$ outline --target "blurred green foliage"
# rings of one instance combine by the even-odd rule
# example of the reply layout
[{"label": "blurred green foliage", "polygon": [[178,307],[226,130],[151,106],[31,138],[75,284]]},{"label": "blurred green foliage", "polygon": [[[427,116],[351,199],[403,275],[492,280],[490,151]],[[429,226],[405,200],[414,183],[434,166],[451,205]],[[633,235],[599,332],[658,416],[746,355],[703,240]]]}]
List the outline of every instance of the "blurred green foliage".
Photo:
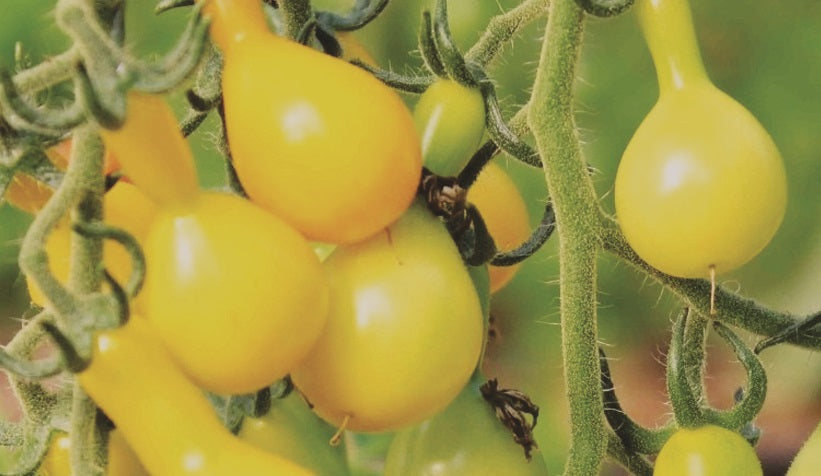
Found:
[{"label": "blurred green foliage", "polygon": [[[778,309],[806,314],[821,307],[821,203],[817,196],[821,179],[821,68],[821,1],[764,2],[691,0],[706,69],[716,84],[751,110],[770,132],[784,156],[789,182],[789,203],[785,221],[771,244],[752,262],[720,280],[726,285]],[[589,19],[577,80],[577,120],[587,160],[601,172],[593,177],[603,208],[613,211],[612,186],[619,158],[636,127],[658,97],[653,66],[631,12],[612,19]],[[532,393],[545,410],[537,435],[553,472],[558,471],[566,445],[555,429],[564,417],[563,408],[554,398],[561,392],[561,370],[559,353],[557,240],[553,238],[542,251],[528,261],[513,283],[493,298],[501,335],[488,351],[493,369],[506,369],[508,383]],[[600,338],[614,345],[611,356],[625,356],[633,347],[651,351],[663,346],[673,312],[679,303],[667,292],[606,254],[600,261]],[[14,43],[20,41],[31,63],[65,49],[67,41],[55,26],[49,12],[55,0],[0,0],[0,67],[13,68]],[[415,45],[421,10],[433,0],[392,0],[383,15],[356,35],[381,65],[406,73],[420,70],[422,63]],[[523,32],[489,71],[497,84],[504,108],[511,113],[527,101],[536,65],[544,22],[537,21]],[[0,210],[0,316],[7,325],[24,310],[27,300],[15,263],[19,240],[30,218],[4,204]],[[152,1],[129,1],[128,42],[139,55],[152,55],[168,50],[189,12],[185,8],[154,17]],[[458,44],[465,50],[479,37],[489,18],[520,3],[516,0],[449,0],[451,26]],[[213,118],[192,137],[204,186],[220,186],[224,180],[223,166],[210,144],[215,122]],[[534,225],[547,197],[541,172],[502,157],[529,202]],[[817,398],[821,382],[808,363],[803,362],[810,376],[801,381],[804,402]],[[350,7],[355,0],[313,0],[316,8],[341,10]],[[777,361],[783,366],[807,356],[796,351]],[[179,93],[172,102],[182,104]]]}]

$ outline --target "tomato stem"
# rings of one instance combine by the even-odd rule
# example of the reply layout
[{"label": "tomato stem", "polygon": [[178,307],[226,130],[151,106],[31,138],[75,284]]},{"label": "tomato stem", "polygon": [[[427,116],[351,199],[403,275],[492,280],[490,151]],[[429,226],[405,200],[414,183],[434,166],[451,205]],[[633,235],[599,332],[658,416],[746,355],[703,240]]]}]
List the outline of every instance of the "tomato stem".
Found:
[{"label": "tomato stem", "polygon": [[286,35],[290,38],[296,38],[303,27],[308,21],[312,19],[314,15],[310,0],[284,0],[279,3],[285,20],[286,26]]},{"label": "tomato stem", "polygon": [[506,13],[492,17],[481,37],[468,51],[465,55],[465,59],[468,63],[472,63],[482,67],[489,65],[512,39],[522,29],[533,21],[547,14],[549,4],[549,0],[526,0]]},{"label": "tomato stem", "polygon": [[[755,301],[727,291],[720,286],[716,286],[715,297],[715,315],[710,317],[726,324],[739,327],[762,336],[780,336],[779,341],[807,348],[821,350],[821,329],[807,329],[801,332],[788,332],[789,329],[806,316],[799,316],[766,308]],[[709,284],[708,280],[678,278],[665,274],[650,266],[636,254],[626,241],[616,222],[611,217],[604,217],[600,231],[603,249],[607,250],[659,282],[685,302],[694,310],[703,315],[709,315]]]},{"label": "tomato stem", "polygon": [[574,1],[551,2],[548,21],[529,109],[528,122],[534,134],[543,165],[546,181],[554,206],[559,237],[560,289],[560,306],[564,373],[570,409],[571,443],[564,474],[575,475],[598,474],[607,446],[600,381],[600,371],[598,355],[596,313],[596,261],[598,242],[596,238],[600,213],[594,191],[582,155],[573,116],[572,95],[576,64],[583,34],[584,13]]}]

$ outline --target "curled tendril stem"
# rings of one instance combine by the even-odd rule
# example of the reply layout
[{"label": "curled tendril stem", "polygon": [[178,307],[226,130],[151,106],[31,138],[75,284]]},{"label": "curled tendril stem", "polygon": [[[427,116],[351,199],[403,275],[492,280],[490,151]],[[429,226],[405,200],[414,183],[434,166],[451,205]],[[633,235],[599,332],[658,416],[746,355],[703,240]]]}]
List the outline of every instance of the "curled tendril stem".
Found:
[{"label": "curled tendril stem", "polygon": [[447,10],[447,4],[446,0],[437,0],[435,7],[435,16],[433,20],[432,39],[434,47],[436,51],[447,76],[451,79],[466,87],[473,88],[477,87],[477,80],[473,75],[471,69],[469,69],[462,54],[456,45],[449,28]]},{"label": "curled tendril stem", "polygon": [[601,371],[601,382],[605,416],[609,425],[621,441],[627,453],[656,454],[676,429],[675,425],[672,421],[663,427],[655,429],[649,429],[642,426],[629,417],[623,409],[616,394],[607,357],[603,349],[599,346],[599,352]]},{"label": "curled tendril stem", "polygon": [[548,202],[545,207],[543,216],[539,224],[532,232],[528,239],[513,250],[498,253],[491,259],[490,264],[496,266],[511,266],[523,261],[537,252],[552,235],[555,230],[555,213],[551,202]]},{"label": "curled tendril stem", "polygon": [[93,222],[82,222],[74,223],[72,227],[74,231],[83,236],[90,238],[110,239],[118,243],[124,247],[128,253],[132,261],[131,265],[132,271],[125,288],[127,295],[133,298],[140,290],[144,281],[145,273],[145,256],[136,238],[124,229],[113,227],[100,221]]},{"label": "curled tendril stem", "polygon": [[622,440],[615,434],[608,433],[607,442],[607,454],[614,460],[628,470],[629,473],[638,476],[652,476],[653,468],[651,464],[642,456],[625,448]]},{"label": "curled tendril stem", "polygon": [[332,12],[320,11],[315,14],[320,23],[329,27],[331,31],[351,31],[361,29],[379,16],[388,4],[388,0],[358,0],[353,8],[345,15],[340,15]]},{"label": "curled tendril stem", "polygon": [[683,358],[685,343],[685,327],[690,310],[685,308],[679,315],[673,326],[672,336],[667,358],[667,387],[676,422],[681,427],[692,428],[704,425],[706,420],[699,396],[694,393]]},{"label": "curled tendril stem", "polygon": [[713,327],[720,336],[731,345],[737,357],[745,368],[748,382],[747,392],[741,392],[741,399],[730,410],[724,411],[708,410],[707,417],[713,422],[719,425],[732,430],[738,430],[751,422],[761,410],[766,396],[767,388],[767,380],[766,373],[761,362],[753,351],[747,347],[741,339],[726,326],[718,322],[714,322]]},{"label": "curled tendril stem", "polygon": [[799,336],[821,324],[821,311],[789,326],[782,331],[766,339],[761,340],[755,347],[754,351],[757,354],[761,353],[764,349],[784,342],[795,336]]},{"label": "curled tendril stem", "polygon": [[59,137],[65,134],[71,129],[79,124],[84,118],[83,110],[79,101],[75,101],[67,108],[57,108],[38,106],[34,106],[28,103],[15,84],[10,74],[5,70],[0,70],[0,109],[10,124],[19,129],[50,136]]},{"label": "curled tendril stem", "polygon": [[407,76],[390,71],[381,69],[364,63],[360,60],[354,59],[350,63],[365,70],[390,87],[409,93],[420,94],[424,92],[437,78],[431,75],[415,76]]},{"label": "curled tendril stem", "polygon": [[434,31],[432,17],[430,12],[426,10],[422,12],[422,21],[418,37],[418,46],[424,63],[428,70],[432,72],[437,77],[447,77],[447,71],[437,49],[434,38]]},{"label": "curled tendril stem", "polygon": [[599,17],[609,17],[617,15],[624,12],[633,5],[634,0],[576,0],[576,3],[587,13]]}]

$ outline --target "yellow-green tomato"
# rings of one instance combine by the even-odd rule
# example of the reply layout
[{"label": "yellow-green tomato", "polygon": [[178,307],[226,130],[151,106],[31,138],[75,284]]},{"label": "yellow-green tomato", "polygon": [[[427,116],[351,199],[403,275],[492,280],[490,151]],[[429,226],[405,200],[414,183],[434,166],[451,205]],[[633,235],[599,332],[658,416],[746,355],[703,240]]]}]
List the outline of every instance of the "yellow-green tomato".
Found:
[{"label": "yellow-green tomato", "polygon": [[763,474],[760,462],[754,450],[744,438],[737,433],[715,425],[707,425],[697,428],[682,428],[675,432],[665,444],[656,459],[653,475],[658,476],[759,476]]},{"label": "yellow-green tomato", "polygon": [[414,119],[421,141],[423,162],[428,169],[437,174],[445,176],[454,176],[458,174],[478,147],[485,129],[485,110],[483,97],[479,90],[462,85],[455,81],[447,79],[440,79],[431,84],[420,97],[414,108]]},{"label": "yellow-green tomato", "polygon": [[445,410],[415,427],[398,433],[391,445],[386,458],[385,476],[464,476],[487,475],[524,476],[546,476],[548,472],[541,454],[537,449],[532,454],[532,458],[528,461],[521,446],[514,442],[512,433],[498,420],[493,409],[482,397],[477,386],[469,384]]},{"label": "yellow-green tomato", "polygon": [[819,424],[809,438],[804,444],[790,466],[787,476],[808,476],[817,475],[821,469],[821,424]]},{"label": "yellow-green tomato", "polygon": [[286,398],[273,400],[269,412],[258,418],[245,417],[237,436],[243,441],[266,451],[283,457],[303,466],[319,475],[344,476],[349,474],[346,457],[346,448],[344,443],[336,446],[330,446],[329,441],[337,431],[314,414],[297,392],[291,392]]},{"label": "yellow-green tomato", "polygon": [[146,315],[185,372],[199,385],[216,393],[231,394],[253,392],[286,375],[306,354],[313,345],[324,325],[327,308],[327,287],[318,258],[303,237],[286,224],[244,199],[219,193],[204,193],[189,206],[160,210],[152,226],[145,245],[147,270],[144,294]]},{"label": "yellow-green tomato", "polygon": [[729,271],[742,265],[759,253],[772,238],[784,215],[786,203],[786,179],[781,157],[771,138],[749,111],[707,82],[682,89],[666,92],[646,117],[627,146],[618,169],[615,185],[615,205],[619,222],[628,242],[642,258],[652,266],[670,275],[689,278],[707,277],[712,266],[717,273]]},{"label": "yellow-green tomato", "polygon": [[317,344],[306,359],[291,373],[293,381],[322,418],[339,427],[345,419],[350,430],[381,431],[399,428],[419,422],[444,408],[467,382],[477,363],[483,339],[482,311],[474,286],[456,248],[443,224],[420,204],[415,204],[394,224],[366,240],[355,244],[339,246],[323,265],[330,284],[330,310],[327,324]]}]

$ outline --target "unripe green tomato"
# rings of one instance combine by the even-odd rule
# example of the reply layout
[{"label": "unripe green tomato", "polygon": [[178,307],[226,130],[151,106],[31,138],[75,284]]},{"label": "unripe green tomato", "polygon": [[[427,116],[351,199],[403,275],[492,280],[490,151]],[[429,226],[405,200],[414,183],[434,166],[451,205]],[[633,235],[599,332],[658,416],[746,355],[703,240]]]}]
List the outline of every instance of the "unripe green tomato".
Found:
[{"label": "unripe green tomato", "polygon": [[790,466],[787,476],[812,476],[821,473],[821,424],[819,424],[809,438],[804,444]]},{"label": "unripe green tomato", "polygon": [[423,163],[430,171],[443,176],[455,176],[460,172],[477,148],[483,136],[485,124],[485,111],[483,98],[478,89],[467,87],[449,79],[438,79],[421,96],[414,109],[414,120],[421,139]]},{"label": "unripe green tomato", "polygon": [[744,438],[737,433],[715,425],[707,425],[697,428],[682,428],[675,432],[666,443],[656,458],[654,472],[654,476],[759,476],[763,474],[760,462],[754,450]]},{"label": "unripe green tomato", "polygon": [[615,205],[619,222],[627,240],[639,255],[652,266],[670,275],[688,278],[707,278],[711,267],[718,273],[727,272],[744,264],[761,251],[774,235],[784,215],[787,195],[785,173],[780,155],[771,138],[751,113],[730,97],[706,82],[705,84],[665,93],[643,121],[624,152],[615,180]]},{"label": "unripe green tomato", "polygon": [[391,445],[386,460],[385,476],[464,476],[487,475],[522,476],[541,476],[549,474],[540,452],[535,450],[530,461],[526,459],[523,448],[514,442],[512,433],[498,420],[492,408],[481,395],[477,386],[469,384],[445,410],[415,427],[398,433]]},{"label": "unripe green tomato", "polygon": [[273,399],[271,409],[264,415],[256,418],[246,417],[243,421],[237,437],[242,440],[270,453],[278,455],[295,462],[320,475],[344,476],[349,474],[346,458],[345,445],[331,446],[329,441],[336,431],[312,412],[306,403],[295,390],[283,399]]}]

